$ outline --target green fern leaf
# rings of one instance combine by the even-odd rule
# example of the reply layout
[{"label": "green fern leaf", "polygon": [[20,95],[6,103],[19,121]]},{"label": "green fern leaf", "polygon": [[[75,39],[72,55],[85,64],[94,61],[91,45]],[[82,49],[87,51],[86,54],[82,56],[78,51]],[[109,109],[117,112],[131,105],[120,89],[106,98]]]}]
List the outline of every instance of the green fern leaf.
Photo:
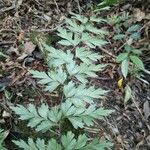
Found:
[{"label": "green fern leaf", "polygon": [[65,21],[68,25],[67,27],[70,31],[80,33],[82,33],[85,29],[84,25],[80,24],[82,25],[78,25],[74,20],[66,18]]},{"label": "green fern leaf", "polygon": [[58,43],[65,46],[76,46],[80,43],[81,39],[80,39],[78,34],[74,34],[71,32],[67,32],[67,30],[62,28],[58,28],[58,32],[57,35],[61,37],[63,40],[60,40]]},{"label": "green fern leaf", "polygon": [[96,73],[94,72],[102,71],[106,65],[102,64],[97,64],[99,65],[92,64],[86,65],[85,63],[81,63],[79,67],[78,65],[78,74],[85,74],[90,77],[97,77]]},{"label": "green fern leaf", "polygon": [[75,138],[75,134],[70,131],[68,131],[66,135],[62,135],[61,138],[61,144],[57,144],[59,143],[54,139],[51,139],[48,141],[48,144],[46,144],[47,142],[46,143],[43,139],[39,139],[39,137],[34,143],[34,140],[30,138],[29,137],[28,142],[22,141],[24,140],[16,141],[12,140],[14,141],[12,142],[20,148],[24,150],[92,150],[104,150],[113,146],[113,144],[105,141],[101,141],[97,139],[95,139],[91,142],[86,136],[85,134],[79,135],[79,136]]},{"label": "green fern leaf", "polygon": [[127,32],[130,33],[137,32],[140,28],[141,26],[138,24],[134,24],[136,25],[132,25],[132,26],[128,28]]},{"label": "green fern leaf", "polygon": [[26,150],[40,150],[36,147],[36,143],[34,143],[33,139],[29,138],[28,141],[28,143],[26,143],[26,142],[22,140],[18,141],[13,141],[13,143],[15,143],[18,147],[23,149]]},{"label": "green fern leaf", "polygon": [[60,144],[59,145],[55,139],[51,139],[48,143],[46,150],[62,150],[62,146]]},{"label": "green fern leaf", "polygon": [[98,139],[94,139],[91,143],[87,144],[87,146],[86,146],[81,150],[92,150],[90,149],[95,150],[106,150],[104,149],[109,148],[113,146],[113,144],[109,142],[103,141],[99,141]]},{"label": "green fern leaf", "polygon": [[45,87],[45,91],[49,91],[51,92],[55,90],[58,86],[64,83],[67,77],[66,73],[64,72],[63,71],[60,67],[57,71],[51,71],[47,73],[49,74],[47,74],[44,72],[36,71],[32,70],[28,71],[32,74],[33,77],[39,79],[38,83],[44,85],[45,85],[46,89]]},{"label": "green fern leaf", "polygon": [[40,105],[42,106],[36,109],[34,105],[33,104],[29,104],[29,105],[26,109],[25,107],[21,105],[17,105],[16,107],[11,107],[12,110],[18,115],[19,115],[21,120],[27,120],[28,122],[28,126],[32,128],[35,128],[37,132],[38,131],[45,131],[49,130],[52,126],[57,126],[57,124],[61,118],[62,115],[61,112],[59,112],[57,107],[50,108],[52,109],[50,110],[49,110],[47,105],[44,104]]},{"label": "green fern leaf", "polygon": [[69,82],[68,84],[64,86],[64,90],[63,91],[66,98],[66,100],[70,101],[71,102],[75,105],[78,106],[82,106],[86,104],[84,103],[89,103],[89,104],[93,103],[93,99],[103,98],[102,97],[108,92],[104,90],[103,90],[100,88],[96,89],[92,86],[88,88],[84,85],[79,85],[77,88],[73,82]]},{"label": "green fern leaf", "polygon": [[96,72],[101,71],[103,70],[106,65],[101,64],[97,65],[91,64],[88,65],[84,63],[81,63],[80,66],[77,66],[77,73],[73,75],[82,83],[87,83],[87,80],[85,80],[89,77],[93,77],[93,78],[97,77]]},{"label": "green fern leaf", "polygon": [[112,146],[112,143],[109,143],[105,141],[102,142],[97,139],[94,139],[93,142],[89,142],[89,141],[85,134],[81,135],[79,135],[75,140],[75,136],[74,133],[72,133],[71,131],[66,134],[68,135],[64,135],[61,137],[61,141],[63,146],[65,150],[106,150],[104,149],[108,148]]},{"label": "green fern leaf", "polygon": [[107,35],[109,33],[107,31],[95,28],[93,25],[89,24],[87,24],[85,28],[86,28],[86,30],[92,33],[102,35]]},{"label": "green fern leaf", "polygon": [[97,46],[102,46],[107,44],[108,42],[105,41],[101,39],[95,37],[91,37],[90,34],[86,33],[82,33],[82,35],[81,40],[91,48],[95,48]]},{"label": "green fern leaf", "polygon": [[88,22],[88,18],[82,15],[76,14],[71,12],[69,13],[73,16],[71,18],[75,19],[79,21],[84,24],[86,24]]},{"label": "green fern leaf", "polygon": [[61,145],[57,143],[57,141],[53,139],[49,140],[48,144],[46,146],[45,142],[46,143],[43,139],[40,139],[38,138],[35,143],[33,140],[34,139],[29,138],[27,143],[24,141],[23,140],[17,141],[12,140],[14,141],[12,142],[20,148],[26,150],[62,150]]},{"label": "green fern leaf", "polygon": [[103,23],[107,22],[107,20],[102,18],[99,18],[95,16],[91,16],[90,19],[90,21],[98,23]]},{"label": "green fern leaf", "polygon": [[77,47],[76,50],[76,57],[78,58],[83,62],[87,64],[91,64],[93,62],[102,58],[102,55],[97,54],[99,53],[94,53],[90,51],[85,50],[85,48],[81,47],[82,48]]},{"label": "green fern leaf", "polygon": [[82,128],[86,125],[87,126],[92,126],[93,124],[94,119],[102,119],[103,117],[108,115],[112,113],[114,111],[112,110],[106,110],[102,108],[96,109],[96,106],[91,104],[88,108],[82,107],[77,107],[73,106],[71,102],[67,101],[68,102],[63,103],[61,107],[62,114],[67,118],[69,119],[69,120],[76,129],[78,128]]},{"label": "green fern leaf", "polygon": [[66,64],[66,68],[70,76],[74,75],[78,73],[78,64],[77,66],[75,61],[72,61],[68,64]]},{"label": "green fern leaf", "polygon": [[6,150],[6,149],[3,145],[4,140],[8,134],[6,130],[5,133],[0,127],[0,150]]},{"label": "green fern leaf", "polygon": [[49,66],[58,67],[62,65],[62,64],[69,63],[73,60],[73,53],[72,55],[70,51],[65,52],[61,50],[56,49],[53,47],[49,46],[45,44],[43,44],[44,48],[48,51],[48,62]]},{"label": "green fern leaf", "polygon": [[76,139],[73,137],[75,136],[72,132],[68,132],[67,135],[63,135],[61,138],[61,141],[63,146],[66,150],[70,150],[74,149],[76,143]]},{"label": "green fern leaf", "polygon": [[70,63],[66,65],[66,68],[70,76],[74,76],[82,83],[86,83],[87,81],[87,77],[97,77],[96,73],[94,72],[102,71],[106,65],[101,64],[97,65],[92,64],[82,63],[79,65],[75,65],[77,64],[73,61],[71,62]]},{"label": "green fern leaf", "polygon": [[46,146],[44,140],[38,139],[37,138],[36,142],[32,141],[34,140],[30,138],[29,137],[28,142],[27,144],[26,142],[22,140],[18,141],[14,141],[12,142],[20,148],[26,150],[62,150],[61,148],[61,144],[60,146],[56,141],[57,140],[52,139],[48,142],[48,146],[47,144]]}]

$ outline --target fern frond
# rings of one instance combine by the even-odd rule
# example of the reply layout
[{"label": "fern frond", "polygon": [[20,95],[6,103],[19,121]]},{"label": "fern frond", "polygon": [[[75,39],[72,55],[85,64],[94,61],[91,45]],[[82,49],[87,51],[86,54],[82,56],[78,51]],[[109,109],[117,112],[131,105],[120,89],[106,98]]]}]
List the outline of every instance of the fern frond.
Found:
[{"label": "fern frond", "polygon": [[108,42],[103,40],[96,37],[89,36],[91,35],[88,33],[82,33],[82,35],[81,40],[91,48],[95,48],[96,46],[100,46],[100,47],[107,44]]},{"label": "fern frond", "polygon": [[73,54],[70,54],[72,53],[68,50],[69,51],[65,52],[61,50],[55,49],[54,47],[48,46],[49,45],[43,43],[44,48],[48,51],[48,63],[50,66],[57,67],[61,65],[66,63],[70,63],[73,59]]},{"label": "fern frond", "polygon": [[5,131],[0,128],[0,150],[5,150],[7,149],[3,147],[3,143],[6,136],[4,135],[7,133],[3,132]]},{"label": "fern frond", "polygon": [[80,33],[81,33],[85,30],[85,26],[81,24],[79,25],[78,25],[75,20],[70,19],[66,18],[65,21],[67,25],[67,28],[71,31],[77,33],[75,32]]},{"label": "fern frond", "polygon": [[78,34],[73,34],[72,32],[68,32],[67,30],[60,27],[60,29],[59,27],[57,31],[59,32],[56,34],[64,40],[60,40],[58,43],[65,46],[77,46],[80,42],[81,40]]},{"label": "fern frond", "polygon": [[[100,23],[105,21],[100,18],[97,18],[93,16],[89,18],[77,14],[71,13],[72,16],[70,20],[66,18],[66,26],[60,27],[57,30],[57,35],[62,39],[58,43],[64,46],[63,50],[56,49],[40,42],[40,47],[46,50],[47,61],[49,66],[50,71],[47,72],[30,70],[30,72],[35,79],[38,79],[38,83],[44,86],[46,91],[52,92],[57,89],[61,86],[59,94],[62,95],[61,104],[57,106],[49,108],[49,105],[43,104],[37,108],[34,104],[30,104],[26,107],[19,105],[10,108],[15,112],[15,114],[19,115],[20,119],[28,122],[28,126],[35,129],[36,131],[40,131],[44,132],[48,131],[52,131],[51,128],[57,128],[65,124],[61,124],[67,120],[71,123],[74,128],[83,128],[86,126],[90,126],[94,125],[94,119],[101,119],[106,116],[113,112],[113,110],[108,110],[103,108],[99,108],[94,104],[94,100],[101,98],[108,92],[97,87],[97,89],[93,86],[87,87],[88,77],[97,77],[96,72],[101,71],[107,65],[99,64],[97,65],[92,62],[99,60],[102,56],[97,53],[91,52],[82,47],[96,48],[94,47],[98,46],[100,47],[108,43],[104,39],[103,41],[102,36],[107,34],[107,32],[103,30],[94,27],[93,21]],[[84,134],[77,137],[71,132],[67,132],[67,134],[60,137],[59,142],[53,138],[48,141],[41,139],[34,140],[30,137],[27,142],[22,140],[18,141],[12,141],[20,148],[26,150],[92,150],[103,150],[113,145],[102,140],[102,142],[96,139],[91,142]],[[77,86],[72,80],[76,79],[81,82]],[[71,50],[64,50],[68,45]],[[0,143],[1,146],[1,140]]]},{"label": "fern frond", "polygon": [[88,138],[84,135],[86,134],[81,135],[80,134],[76,140],[75,137],[75,136],[71,131],[66,134],[68,135],[63,135],[61,138],[61,142],[63,146],[66,150],[71,150],[76,149],[77,150],[82,148],[86,145]]},{"label": "fern frond", "polygon": [[108,142],[104,141],[103,142],[97,139],[94,139],[91,143],[89,140],[86,136],[85,134],[79,135],[76,140],[75,137],[74,133],[72,133],[71,131],[66,134],[68,135],[63,135],[61,138],[61,142],[65,150],[106,150],[104,149],[109,148],[113,146],[113,144]]},{"label": "fern frond", "polygon": [[[95,27],[90,23],[92,22],[86,22],[86,24],[82,23],[82,21],[79,25],[75,20],[71,19],[65,18],[65,21],[67,25],[67,28],[71,31],[75,33],[82,33],[86,31],[88,31],[95,34],[103,35],[107,35],[109,33],[103,29],[104,30],[100,29],[99,29]],[[90,16],[90,21],[92,20],[93,22],[97,22],[102,21],[102,20],[95,18],[93,17],[95,16],[91,17]]]},{"label": "fern frond", "polygon": [[99,29],[90,24],[87,24],[85,27],[86,30],[92,33],[100,35],[107,35],[109,33],[107,31],[103,29],[104,30],[100,29]]},{"label": "fern frond", "polygon": [[90,77],[97,77],[96,72],[101,71],[103,70],[106,65],[100,64],[99,65],[91,64],[81,63],[80,65],[76,65],[74,61],[72,61],[72,62],[66,65],[67,70],[70,75],[70,76],[74,76],[82,83],[87,83],[87,78]]},{"label": "fern frond", "polygon": [[97,60],[99,60],[104,56],[97,54],[99,53],[95,53],[91,51],[89,51],[82,47],[80,48],[81,47],[77,47],[76,50],[76,57],[78,58],[83,62],[87,64],[91,64],[93,62]]},{"label": "fern frond", "polygon": [[38,146],[36,145],[38,141],[41,145],[42,148],[44,145],[44,150],[45,148],[45,144],[43,140],[37,139],[37,140],[36,144],[33,140],[34,139],[29,138],[28,141],[28,143],[26,143],[26,142],[22,140],[18,141],[14,141],[12,142],[20,148],[26,150],[39,150]]},{"label": "fern frond", "polygon": [[89,104],[93,103],[94,98],[95,99],[102,98],[107,92],[107,91],[100,89],[102,88],[95,89],[94,86],[92,86],[88,88],[84,85],[79,85],[77,88],[75,85],[72,81],[70,82],[66,85],[64,87],[63,92],[66,98],[66,100],[70,101],[71,102],[75,105],[78,106],[82,106],[86,104],[84,103],[89,103]]},{"label": "fern frond", "polygon": [[39,139],[39,137],[34,143],[33,139],[29,138],[28,137],[28,141],[26,144],[26,142],[22,140],[18,141],[14,141],[12,142],[20,148],[26,150],[62,150],[61,145],[57,143],[57,141],[53,139],[49,140],[47,145],[46,143],[43,139]]},{"label": "fern frond", "polygon": [[61,141],[60,145],[55,139],[50,139],[46,145],[46,143],[43,139],[39,139],[39,137],[34,143],[34,140],[30,138],[29,137],[28,142],[23,141],[23,140],[18,141],[14,141],[12,142],[20,148],[24,150],[105,150],[107,148],[111,147],[112,145],[111,143],[104,141],[103,142],[97,139],[94,139],[91,143],[89,140],[86,136],[85,134],[80,135],[76,138],[75,139],[75,134],[70,131],[65,135],[62,135],[61,137]]},{"label": "fern frond", "polygon": [[94,122],[93,124],[94,119],[101,119],[105,116],[107,116],[113,112],[113,110],[109,110],[102,108],[98,108],[97,110],[95,105],[91,105],[87,108],[83,107],[76,107],[70,102],[68,101],[64,103],[61,106],[61,110],[63,115],[68,119],[69,119],[69,120],[76,129],[79,128],[84,128],[86,126],[93,126]]},{"label": "fern frond", "polygon": [[96,64],[90,64],[86,65],[85,63],[81,63],[79,67],[78,65],[78,75],[83,74],[84,74],[90,77],[97,77],[96,72],[101,71],[103,70],[106,65],[102,64],[94,65]]},{"label": "fern frond", "polygon": [[29,104],[29,105],[26,109],[25,107],[21,105],[17,105],[16,107],[11,107],[11,108],[16,114],[20,116],[19,118],[22,120],[27,120],[28,122],[28,126],[32,128],[35,128],[37,132],[38,131],[46,131],[50,129],[51,127],[56,126],[57,126],[57,124],[61,118],[62,115],[61,112],[59,112],[57,107],[50,108],[52,109],[50,110],[49,111],[48,105],[42,104],[41,107],[36,108],[33,104]]},{"label": "fern frond", "polygon": [[102,18],[99,18],[95,16],[90,16],[90,20],[91,22],[102,23],[107,22],[107,20]]},{"label": "fern frond", "polygon": [[104,141],[99,141],[99,139],[94,139],[91,143],[87,144],[88,145],[84,147],[83,150],[104,150],[112,147],[114,145],[112,143]]},{"label": "fern frond", "polygon": [[82,15],[76,14],[72,12],[69,13],[73,16],[71,18],[75,19],[79,21],[84,24],[86,24],[88,22],[88,18]]},{"label": "fern frond", "polygon": [[58,86],[64,83],[67,77],[66,73],[60,68],[56,71],[51,71],[47,73],[38,71],[31,70],[29,71],[32,75],[33,77],[39,79],[38,83],[44,85],[45,85],[46,89],[45,87],[45,91],[49,91],[51,92],[55,90]]}]

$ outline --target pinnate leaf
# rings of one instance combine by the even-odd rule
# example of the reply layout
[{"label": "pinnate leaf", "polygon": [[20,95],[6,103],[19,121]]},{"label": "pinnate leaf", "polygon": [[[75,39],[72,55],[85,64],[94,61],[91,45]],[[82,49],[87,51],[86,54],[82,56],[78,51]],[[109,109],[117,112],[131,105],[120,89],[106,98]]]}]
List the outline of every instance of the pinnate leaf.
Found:
[{"label": "pinnate leaf", "polygon": [[127,76],[129,67],[129,63],[128,59],[126,59],[122,61],[121,66],[121,70],[124,77],[125,79]]},{"label": "pinnate leaf", "polygon": [[134,55],[130,56],[131,61],[140,69],[143,70],[144,69],[144,65],[141,59],[138,57]]}]

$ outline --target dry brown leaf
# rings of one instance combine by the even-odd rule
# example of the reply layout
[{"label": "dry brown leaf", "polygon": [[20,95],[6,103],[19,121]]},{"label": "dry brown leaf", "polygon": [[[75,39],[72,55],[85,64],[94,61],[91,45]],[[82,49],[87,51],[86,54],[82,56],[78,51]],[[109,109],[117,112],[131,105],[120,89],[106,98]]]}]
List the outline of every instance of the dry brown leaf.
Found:
[{"label": "dry brown leaf", "polygon": [[146,15],[145,18],[145,19],[150,20],[150,13]]},{"label": "dry brown leaf", "polygon": [[117,137],[117,141],[119,144],[123,145],[123,140],[121,135],[118,135]]},{"label": "dry brown leaf", "polygon": [[10,113],[4,110],[2,116],[4,118],[6,118],[10,117]]},{"label": "dry brown leaf", "polygon": [[24,31],[21,31],[19,34],[19,36],[17,38],[20,43],[24,38],[24,34],[25,36]]},{"label": "dry brown leaf", "polygon": [[8,55],[14,54],[19,55],[18,48],[14,48],[12,45],[7,51]]},{"label": "dry brown leaf", "polygon": [[26,42],[24,46],[25,48],[25,52],[29,54],[33,52],[35,49],[36,45],[35,45],[30,41],[31,42]]},{"label": "dry brown leaf", "polygon": [[138,20],[139,22],[143,20],[145,17],[145,13],[143,12],[139,9],[135,9],[134,12],[134,16],[137,22]]},{"label": "dry brown leaf", "polygon": [[19,57],[16,59],[20,62],[24,60],[28,55],[29,54],[24,53]]}]

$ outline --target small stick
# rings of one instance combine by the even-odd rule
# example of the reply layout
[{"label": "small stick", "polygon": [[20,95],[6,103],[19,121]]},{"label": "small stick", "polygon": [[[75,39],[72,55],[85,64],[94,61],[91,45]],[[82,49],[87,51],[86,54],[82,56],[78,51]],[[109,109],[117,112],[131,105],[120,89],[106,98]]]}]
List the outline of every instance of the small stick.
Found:
[{"label": "small stick", "polygon": [[150,127],[147,123],[147,122],[144,117],[136,102],[134,99],[134,97],[132,97],[132,99],[136,107],[140,114],[142,118],[142,119],[147,127],[147,128],[150,132]]},{"label": "small stick", "polygon": [[107,54],[113,57],[114,58],[116,58],[116,56],[109,52],[107,52],[109,51],[101,47],[99,47],[100,49],[101,50]]},{"label": "small stick", "polygon": [[12,5],[12,6],[5,8],[1,9],[0,12],[1,13],[3,13],[10,10],[14,9],[16,5],[17,0],[14,0],[13,4]]},{"label": "small stick", "polygon": [[5,45],[9,44],[10,45],[15,43],[15,41],[2,41],[4,42],[0,42],[0,45]]},{"label": "small stick", "polygon": [[57,0],[53,0],[56,6],[58,12],[61,12],[56,1]]}]

